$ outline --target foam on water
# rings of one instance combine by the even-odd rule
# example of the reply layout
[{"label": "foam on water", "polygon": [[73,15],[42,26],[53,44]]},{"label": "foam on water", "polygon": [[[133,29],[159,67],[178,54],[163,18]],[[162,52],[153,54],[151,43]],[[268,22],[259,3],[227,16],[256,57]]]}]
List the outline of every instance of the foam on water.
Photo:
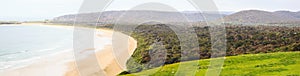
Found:
[{"label": "foam on water", "polygon": [[[0,72],[6,71],[28,66],[28,65],[33,64],[40,61],[41,60],[49,58],[49,56],[53,56],[64,53],[71,52],[67,55],[71,55],[74,53],[73,48],[73,29],[69,28],[61,28],[44,26],[40,26],[34,25],[30,26],[26,25],[27,26],[19,25],[1,25],[0,28],[0,37],[1,35],[0,42]],[[105,46],[111,44],[111,38],[105,37],[98,37],[98,35],[95,35],[94,40],[95,42],[94,47],[98,47],[93,50],[94,51],[89,51],[88,54],[92,54],[96,51],[102,50]],[[62,63],[65,62],[74,60],[74,58],[69,58],[65,59],[62,59]],[[105,34],[102,32],[98,32],[95,34]],[[67,56],[70,57],[74,57],[72,56]]]},{"label": "foam on water", "polygon": [[73,42],[72,40],[73,30],[68,29],[67,31],[66,28],[57,28],[41,26],[31,26],[11,25],[4,25],[6,26],[1,25],[0,28],[0,37],[1,35],[0,42],[0,72],[4,70],[22,67],[26,66],[33,63],[37,60],[44,57],[48,56],[63,53],[61,52],[71,51],[72,46]]}]

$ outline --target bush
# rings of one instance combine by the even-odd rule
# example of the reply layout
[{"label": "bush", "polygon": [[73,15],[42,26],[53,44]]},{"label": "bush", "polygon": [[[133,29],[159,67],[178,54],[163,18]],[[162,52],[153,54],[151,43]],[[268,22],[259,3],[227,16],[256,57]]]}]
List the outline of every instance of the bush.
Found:
[{"label": "bush", "polygon": [[[183,54],[180,43],[176,33],[169,27],[165,24],[157,24],[153,25],[142,25],[136,28],[134,32],[130,35],[138,41],[137,48],[132,56],[132,58],[127,62],[127,66],[130,72],[138,72],[143,70],[161,66],[161,64],[169,64],[176,63],[182,61],[186,61],[210,58],[211,54],[211,39],[209,31],[210,26],[202,27],[189,27],[190,29],[194,29],[198,37],[199,48],[197,47],[193,47],[190,49],[184,50]],[[229,56],[243,54],[267,53],[282,51],[300,51],[300,35],[296,35],[300,33],[300,27],[296,27],[276,26],[242,26],[226,25],[226,33],[228,41],[227,46],[226,55]],[[161,57],[158,57],[161,51],[166,51],[166,58],[164,59],[165,63],[162,63]],[[160,42],[163,49],[156,49],[151,46],[157,42]],[[189,56],[182,59],[181,55],[184,54]],[[150,55],[153,50],[157,51],[151,54],[158,56],[150,57],[153,55]],[[158,63],[153,62],[149,62],[152,60]],[[192,53],[196,51],[198,53]],[[294,33],[287,33],[292,32]],[[185,45],[188,46],[190,45]],[[221,56],[223,55],[218,55]]]}]

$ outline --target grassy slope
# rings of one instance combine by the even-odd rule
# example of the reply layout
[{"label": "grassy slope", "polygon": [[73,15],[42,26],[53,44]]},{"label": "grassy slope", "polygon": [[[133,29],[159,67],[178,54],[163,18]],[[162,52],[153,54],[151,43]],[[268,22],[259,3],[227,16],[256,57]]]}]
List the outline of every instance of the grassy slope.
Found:
[{"label": "grassy slope", "polygon": [[[221,76],[254,76],[258,75],[263,76],[291,76],[300,76],[300,52],[279,52],[279,53],[259,54],[255,54],[243,55],[227,57],[224,63],[224,66],[221,73]],[[139,76],[144,75],[149,76],[147,75],[156,76],[173,76],[175,73],[179,64],[179,63],[174,63],[176,64],[172,64],[161,67],[148,70],[137,73],[131,74],[126,75],[128,76],[132,76],[136,75]],[[206,60],[201,60],[191,61],[180,63],[182,64],[187,64],[188,66],[183,70],[187,73],[190,72],[189,66],[190,67],[199,67],[196,74],[198,76],[204,76],[206,72],[210,59],[204,59]],[[188,64],[192,64],[194,63],[198,63],[201,65],[188,65]],[[186,75],[189,76],[191,75]]]}]

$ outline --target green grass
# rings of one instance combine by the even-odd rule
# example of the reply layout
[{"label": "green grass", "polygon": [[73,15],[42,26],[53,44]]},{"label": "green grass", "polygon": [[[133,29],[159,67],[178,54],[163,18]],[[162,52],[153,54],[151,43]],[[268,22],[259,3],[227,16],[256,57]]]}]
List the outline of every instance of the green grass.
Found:
[{"label": "green grass", "polygon": [[[278,53],[258,54],[241,55],[237,56],[226,57],[221,73],[221,76],[300,76],[300,52],[280,52]],[[179,65],[185,65],[184,67],[179,70],[185,74],[182,74],[186,76],[190,76],[193,74],[193,70],[190,68],[196,68],[196,76],[204,76],[206,73],[210,63],[210,60],[214,60],[212,59],[204,59],[206,60],[187,61],[189,62],[176,63],[148,70],[143,71],[138,73],[128,74],[125,76],[171,76],[175,75]]]}]

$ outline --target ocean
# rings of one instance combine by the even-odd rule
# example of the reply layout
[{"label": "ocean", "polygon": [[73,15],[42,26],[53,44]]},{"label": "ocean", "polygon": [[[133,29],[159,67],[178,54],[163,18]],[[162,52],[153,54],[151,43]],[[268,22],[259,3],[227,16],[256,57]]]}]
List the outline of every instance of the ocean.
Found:
[{"label": "ocean", "polygon": [[0,71],[2,71],[8,69],[16,68],[28,65],[34,63],[36,59],[38,59],[44,56],[48,56],[54,54],[61,53],[59,52],[69,51],[72,49],[73,45],[73,29],[71,28],[57,27],[49,26],[29,25],[0,25]]}]

